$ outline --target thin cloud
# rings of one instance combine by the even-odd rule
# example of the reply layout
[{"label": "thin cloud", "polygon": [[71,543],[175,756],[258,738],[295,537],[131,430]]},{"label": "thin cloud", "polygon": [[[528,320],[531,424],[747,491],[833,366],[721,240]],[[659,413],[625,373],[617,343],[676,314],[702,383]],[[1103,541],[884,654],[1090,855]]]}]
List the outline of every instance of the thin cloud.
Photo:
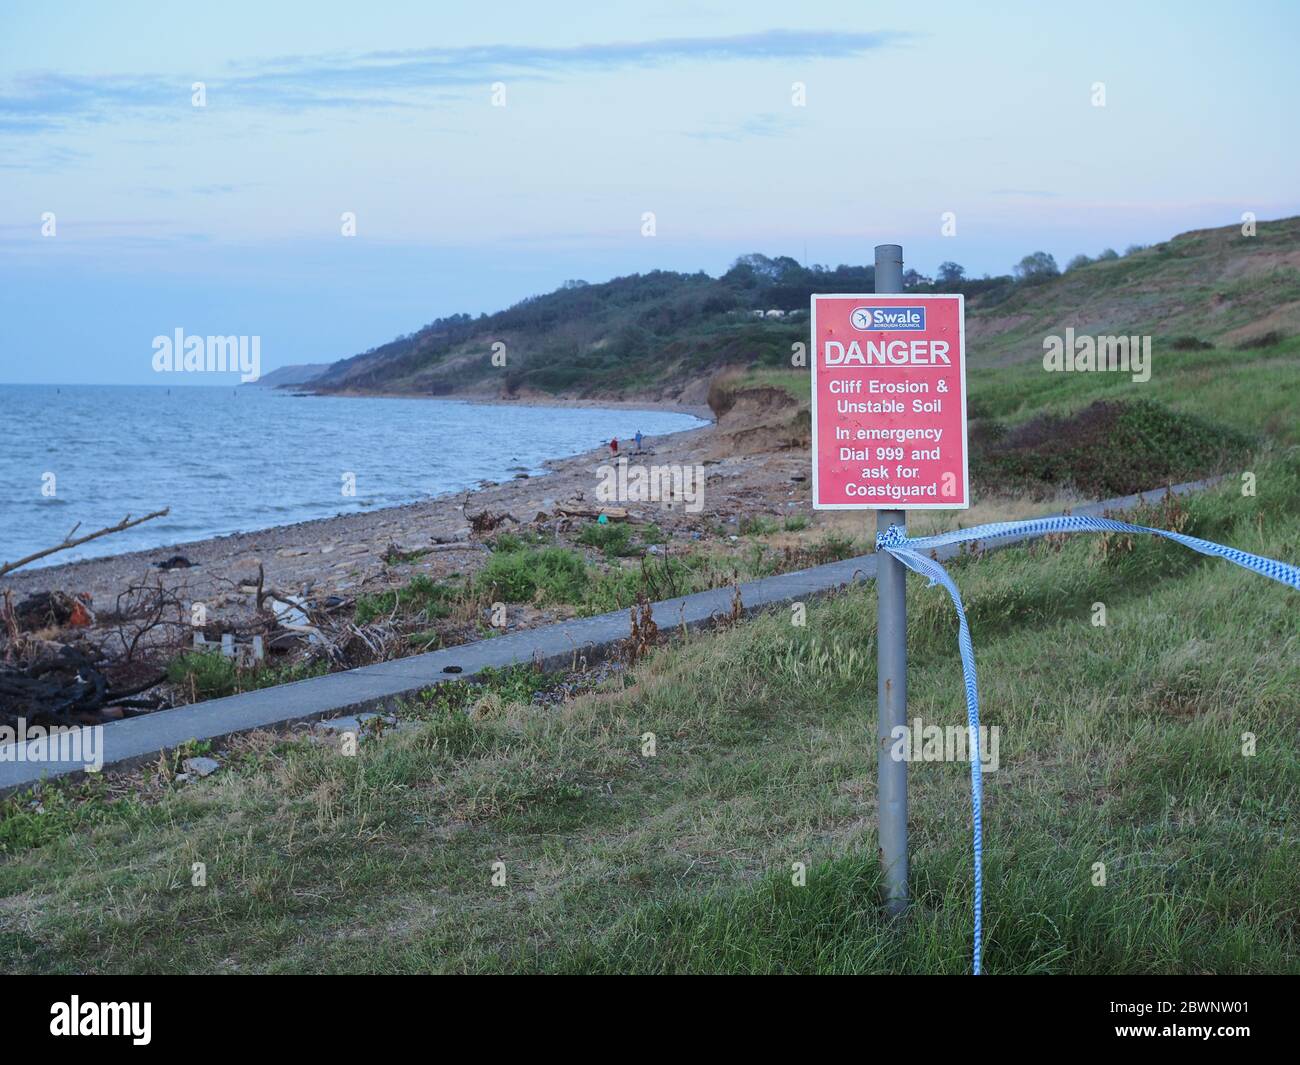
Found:
[{"label": "thin cloud", "polygon": [[209,105],[297,111],[356,107],[389,108],[427,106],[428,91],[452,92],[498,80],[555,80],[567,76],[680,63],[847,59],[911,40],[911,34],[888,31],[872,32],[770,30],[757,33],[722,37],[669,38],[547,48],[504,44],[291,57],[231,65],[226,74],[206,77],[201,70],[186,79],[149,74],[85,77],[49,72],[20,75],[0,96],[0,132],[43,132],[77,122],[103,122],[139,112],[173,111],[189,104],[192,81],[205,82]]},{"label": "thin cloud", "polygon": [[27,171],[38,173],[55,172],[78,166],[90,156],[88,152],[65,146],[47,145],[35,147],[27,151],[16,151],[0,160],[0,170]]},{"label": "thin cloud", "polygon": [[706,130],[688,131],[683,135],[692,139],[710,141],[738,141],[751,138],[775,137],[783,135],[798,125],[791,117],[769,113],[753,115],[734,126]]},{"label": "thin cloud", "polygon": [[1002,197],[1054,198],[1059,197],[1059,193],[1051,191],[1035,189],[1003,188],[990,190],[990,195]]}]

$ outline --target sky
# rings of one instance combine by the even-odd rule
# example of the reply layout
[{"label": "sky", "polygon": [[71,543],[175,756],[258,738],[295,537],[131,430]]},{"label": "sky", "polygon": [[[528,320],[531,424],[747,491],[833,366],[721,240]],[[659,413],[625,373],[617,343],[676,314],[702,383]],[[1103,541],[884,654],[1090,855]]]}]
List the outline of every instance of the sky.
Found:
[{"label": "sky", "polygon": [[162,384],[152,362],[157,335],[258,335],[263,368],[348,357],[453,312],[491,312],[575,278],[591,281],[655,269],[720,272],[749,251],[827,265],[870,262],[875,243],[901,243],[906,264],[928,274],[949,259],[976,275],[1007,273],[1027,251],[1049,250],[1062,265],[1073,255],[1160,241],[1182,231],[1300,214],[1300,138],[1293,136],[1300,91],[1300,5],[1292,3],[1031,3],[699,2],[627,4],[410,2],[159,4],[0,0],[0,383]]}]

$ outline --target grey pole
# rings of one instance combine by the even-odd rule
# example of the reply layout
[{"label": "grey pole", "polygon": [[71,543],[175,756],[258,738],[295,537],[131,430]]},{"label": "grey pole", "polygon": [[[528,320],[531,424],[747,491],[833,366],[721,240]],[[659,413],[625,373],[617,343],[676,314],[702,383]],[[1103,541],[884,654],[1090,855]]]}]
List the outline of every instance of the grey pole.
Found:
[{"label": "grey pole", "polygon": [[[891,758],[894,728],[906,725],[907,688],[905,566],[887,553],[877,554],[878,634],[878,830],[887,912],[897,915],[905,911],[908,904],[907,785],[907,761]],[[881,245],[875,248],[875,292],[880,293],[902,293],[902,247]],[[902,510],[881,510],[877,512],[877,531],[884,532],[893,524],[906,531],[906,512]]]}]

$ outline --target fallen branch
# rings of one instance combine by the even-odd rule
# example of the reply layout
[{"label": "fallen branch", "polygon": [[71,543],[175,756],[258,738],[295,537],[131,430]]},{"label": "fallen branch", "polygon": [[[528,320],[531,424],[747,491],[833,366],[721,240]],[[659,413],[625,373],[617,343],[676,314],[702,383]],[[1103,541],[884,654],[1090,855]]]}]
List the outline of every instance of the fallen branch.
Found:
[{"label": "fallen branch", "polygon": [[[122,531],[156,518],[168,515],[170,508],[164,509],[136,519],[131,519],[129,514],[116,525],[104,528],[75,539],[66,538],[61,543],[34,553],[15,562],[6,562],[0,565],[0,577],[25,565],[59,551],[77,546],[102,536]],[[75,532],[80,523],[70,531]]]},{"label": "fallen branch", "polygon": [[[143,583],[138,585],[132,584],[117,597],[114,617],[117,635],[122,644],[125,662],[131,663],[142,640],[156,629],[171,629],[184,633],[190,628],[185,619],[185,608],[181,591],[164,587],[161,575],[155,575],[156,584]],[[175,620],[167,620],[167,614],[175,614]]]},{"label": "fallen branch", "polygon": [[597,519],[603,514],[608,520],[615,521],[629,520],[629,513],[626,508],[616,507],[590,507],[578,504],[566,503],[559,505],[556,509],[559,514],[568,517],[576,517]]}]

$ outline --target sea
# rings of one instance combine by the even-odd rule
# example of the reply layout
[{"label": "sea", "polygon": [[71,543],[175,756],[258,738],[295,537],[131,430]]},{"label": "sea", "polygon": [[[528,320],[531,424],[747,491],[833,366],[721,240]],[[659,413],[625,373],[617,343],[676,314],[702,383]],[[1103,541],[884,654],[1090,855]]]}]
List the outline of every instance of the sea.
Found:
[{"label": "sea", "polygon": [[543,475],[545,460],[570,456],[640,432],[653,437],[706,424],[686,413],[599,407],[548,407],[442,399],[312,396],[258,386],[220,387],[0,385],[0,562],[11,561],[76,536],[169,506],[169,515],[53,555],[30,565],[51,565],[412,502],[524,474]]}]

